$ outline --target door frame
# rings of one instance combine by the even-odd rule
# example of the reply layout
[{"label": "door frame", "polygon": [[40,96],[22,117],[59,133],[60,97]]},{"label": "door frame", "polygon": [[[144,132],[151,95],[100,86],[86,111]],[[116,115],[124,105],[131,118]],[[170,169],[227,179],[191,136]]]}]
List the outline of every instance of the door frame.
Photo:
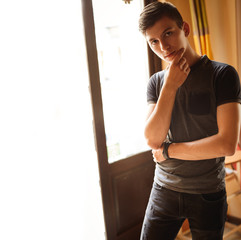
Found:
[{"label": "door frame", "polygon": [[[106,138],[104,122],[103,109],[101,90],[99,70],[97,51],[94,20],[93,11],[92,0],[82,0],[82,11],[86,46],[88,70],[89,74],[89,82],[91,99],[93,116],[93,125],[95,140],[95,144],[98,161],[103,208],[106,233],[106,238],[109,240],[119,239],[118,240],[130,238],[127,236],[133,236],[132,240],[138,239],[137,238],[134,232],[139,231],[141,226],[138,224],[131,230],[124,233],[118,234],[118,224],[113,220],[118,218],[116,208],[113,185],[114,177],[116,175],[120,175],[138,167],[141,166],[145,169],[150,169],[154,174],[154,164],[153,164],[151,151],[143,152],[121,160],[113,163],[108,163],[108,158],[106,142]],[[161,69],[161,62],[149,49],[148,54],[150,74],[151,75],[159,69]],[[145,1],[145,4],[152,1]],[[150,176],[152,181],[153,176]]]}]

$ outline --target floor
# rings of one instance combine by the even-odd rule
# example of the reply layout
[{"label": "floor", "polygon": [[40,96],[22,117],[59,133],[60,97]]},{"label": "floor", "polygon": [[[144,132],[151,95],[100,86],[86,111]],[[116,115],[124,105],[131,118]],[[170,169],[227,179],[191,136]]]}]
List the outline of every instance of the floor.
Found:
[{"label": "floor", "polygon": [[[232,235],[225,239],[226,240],[241,240],[241,231],[237,232],[232,234]],[[177,240],[186,240],[190,239],[191,240],[191,233],[187,233],[186,235],[185,233],[185,237],[179,237],[175,239]],[[226,225],[224,232],[224,234],[230,231],[232,229],[230,228],[227,226]]]},{"label": "floor", "polygon": [[[241,231],[239,231],[235,233],[231,235],[231,236],[226,239],[229,240],[241,240]],[[231,230],[229,227],[225,227],[224,234]]]}]

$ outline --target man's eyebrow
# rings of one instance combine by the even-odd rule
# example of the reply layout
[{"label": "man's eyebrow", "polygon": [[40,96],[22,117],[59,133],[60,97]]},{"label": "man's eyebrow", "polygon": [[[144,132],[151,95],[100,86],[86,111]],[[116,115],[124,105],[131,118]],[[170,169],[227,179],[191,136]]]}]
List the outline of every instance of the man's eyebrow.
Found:
[{"label": "man's eyebrow", "polygon": [[161,35],[163,35],[168,31],[172,29],[172,27],[167,27],[162,33]]}]

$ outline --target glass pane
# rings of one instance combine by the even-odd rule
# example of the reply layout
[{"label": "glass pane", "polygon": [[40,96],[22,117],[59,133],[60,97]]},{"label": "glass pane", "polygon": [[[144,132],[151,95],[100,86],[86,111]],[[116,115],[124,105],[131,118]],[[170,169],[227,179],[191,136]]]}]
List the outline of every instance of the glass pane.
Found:
[{"label": "glass pane", "polygon": [[97,45],[100,74],[102,93],[104,113],[105,128],[106,132],[108,156],[109,162],[113,162],[118,160],[146,150],[148,149],[144,139],[143,131],[143,127],[145,119],[146,109],[146,86],[148,78],[147,49],[144,38],[138,30],[138,21],[142,6],[142,0],[131,1],[128,5],[122,0],[93,0]]}]

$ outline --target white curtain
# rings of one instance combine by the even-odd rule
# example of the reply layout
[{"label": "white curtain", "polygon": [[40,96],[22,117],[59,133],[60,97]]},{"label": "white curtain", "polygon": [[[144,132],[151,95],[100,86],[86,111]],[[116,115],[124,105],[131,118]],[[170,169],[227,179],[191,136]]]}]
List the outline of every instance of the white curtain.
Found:
[{"label": "white curtain", "polygon": [[39,1],[25,0],[10,0],[0,2],[0,239],[48,240],[104,239],[104,229],[96,153],[94,148],[92,124],[92,116],[88,86],[88,80],[82,24],[81,7],[79,0],[43,0]]}]

